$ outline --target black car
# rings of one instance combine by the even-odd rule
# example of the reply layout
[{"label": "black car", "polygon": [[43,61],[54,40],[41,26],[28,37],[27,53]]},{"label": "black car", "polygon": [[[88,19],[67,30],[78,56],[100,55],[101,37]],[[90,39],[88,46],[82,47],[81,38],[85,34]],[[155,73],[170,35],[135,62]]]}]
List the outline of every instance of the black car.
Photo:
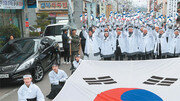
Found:
[{"label": "black car", "polygon": [[23,80],[23,75],[26,74],[32,74],[33,78],[34,81],[37,82],[42,80],[44,76],[44,73],[52,67],[50,66],[54,63],[56,63],[60,64],[60,56],[59,47],[57,43],[53,40],[45,37],[43,38],[28,38],[18,39],[10,41],[4,46],[0,49],[0,82],[18,82]]}]

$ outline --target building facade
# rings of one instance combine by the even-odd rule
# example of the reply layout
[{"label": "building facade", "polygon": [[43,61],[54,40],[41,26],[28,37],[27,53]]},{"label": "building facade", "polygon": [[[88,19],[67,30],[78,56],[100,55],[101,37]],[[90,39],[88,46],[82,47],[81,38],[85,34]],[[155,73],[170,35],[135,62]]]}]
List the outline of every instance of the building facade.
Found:
[{"label": "building facade", "polygon": [[[48,13],[49,17],[51,21],[51,23],[56,23],[61,20],[68,20],[68,0],[38,0],[38,7],[36,11],[37,14],[43,13],[45,13],[43,12]],[[72,7],[73,5],[73,0],[72,2]]]},{"label": "building facade", "polygon": [[24,1],[22,0],[1,0],[0,3],[0,26],[4,26],[12,24],[16,26],[20,29],[20,30],[23,35],[23,23],[24,25],[22,18],[23,20],[23,12],[24,14],[23,10],[25,6],[24,3]]},{"label": "building facade", "polygon": [[107,5],[106,6],[106,16],[108,20],[109,18],[110,12],[113,11],[113,5],[109,4]]},{"label": "building facade", "polygon": [[168,0],[167,3],[167,16],[169,16],[173,18],[174,19],[175,19],[178,7],[177,8],[178,2],[178,0]]},{"label": "building facade", "polygon": [[163,0],[163,7],[162,14],[165,18],[167,15],[168,10],[167,7],[167,0]]},{"label": "building facade", "polygon": [[106,2],[99,2],[100,10],[100,15],[105,14],[106,14]]}]

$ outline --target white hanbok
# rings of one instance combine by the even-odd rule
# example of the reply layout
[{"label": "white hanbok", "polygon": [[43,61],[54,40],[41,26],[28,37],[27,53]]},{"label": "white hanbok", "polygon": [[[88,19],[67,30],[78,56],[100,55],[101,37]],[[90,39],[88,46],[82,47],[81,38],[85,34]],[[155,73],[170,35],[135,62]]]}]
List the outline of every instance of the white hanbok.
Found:
[{"label": "white hanbok", "polygon": [[49,79],[51,84],[54,85],[59,85],[59,82],[65,82],[66,81],[68,77],[66,73],[62,70],[58,69],[58,73],[57,73],[52,70],[49,74]]},{"label": "white hanbok", "polygon": [[19,88],[18,93],[18,101],[27,101],[27,99],[32,99],[36,98],[37,101],[45,101],[44,96],[42,92],[38,86],[32,83],[31,83],[29,87],[28,87],[24,84]]},{"label": "white hanbok", "polygon": [[100,45],[101,53],[102,57],[105,58],[113,57],[114,56],[115,48],[114,50],[115,45],[114,47],[113,37],[111,35],[113,34],[108,34],[110,35],[106,38],[105,36],[101,41],[101,47]]},{"label": "white hanbok", "polygon": [[82,59],[80,59],[77,63],[76,59],[74,62],[73,60],[73,66],[76,70],[78,68],[82,61]]},{"label": "white hanbok", "polygon": [[98,33],[95,31],[92,36],[92,37],[89,36],[87,32],[84,31],[83,34],[86,39],[85,49],[84,60],[100,60],[100,51],[99,47],[100,47],[99,43],[100,39],[99,40]]},{"label": "white hanbok", "polygon": [[126,48],[126,53],[129,55],[133,55],[139,52],[138,45],[138,40],[136,35],[133,31],[132,35],[129,35],[129,33],[127,30],[126,35],[125,41],[126,45],[127,49]]},{"label": "white hanbok", "polygon": [[159,43],[161,46],[161,54],[164,55],[168,53],[168,44],[166,38],[166,34],[163,34],[160,38],[158,34],[157,39],[157,40],[155,44],[155,48],[154,53],[158,55],[160,54],[159,51],[160,50],[159,47]]}]

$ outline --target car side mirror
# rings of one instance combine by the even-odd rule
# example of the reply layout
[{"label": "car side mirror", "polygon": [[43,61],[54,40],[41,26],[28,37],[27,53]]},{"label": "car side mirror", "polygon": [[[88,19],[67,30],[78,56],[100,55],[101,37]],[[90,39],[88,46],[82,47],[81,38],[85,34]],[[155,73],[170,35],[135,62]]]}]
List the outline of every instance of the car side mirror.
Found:
[{"label": "car side mirror", "polygon": [[39,52],[42,52],[45,47],[45,45],[41,45],[39,48]]}]

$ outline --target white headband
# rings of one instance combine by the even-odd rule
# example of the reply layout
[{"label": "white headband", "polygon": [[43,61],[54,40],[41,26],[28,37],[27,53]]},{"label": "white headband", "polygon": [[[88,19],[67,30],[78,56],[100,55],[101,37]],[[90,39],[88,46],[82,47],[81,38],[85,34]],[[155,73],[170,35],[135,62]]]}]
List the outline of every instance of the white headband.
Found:
[{"label": "white headband", "polygon": [[32,78],[32,76],[30,75],[24,75],[23,78]]}]

